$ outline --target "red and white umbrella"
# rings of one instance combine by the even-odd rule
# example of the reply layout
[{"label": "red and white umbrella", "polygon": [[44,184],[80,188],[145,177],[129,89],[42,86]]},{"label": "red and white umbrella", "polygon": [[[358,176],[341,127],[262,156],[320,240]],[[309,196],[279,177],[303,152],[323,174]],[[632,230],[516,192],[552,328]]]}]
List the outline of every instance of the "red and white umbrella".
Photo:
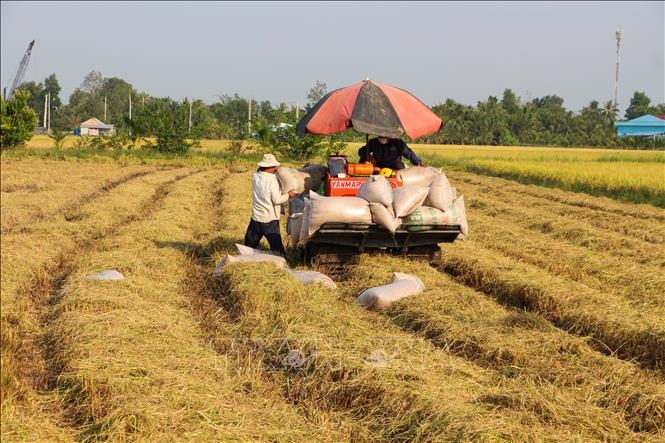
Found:
[{"label": "red and white umbrella", "polygon": [[406,90],[368,80],[364,80],[358,83],[332,91],[320,99],[314,106],[296,125],[296,134],[301,137],[308,133],[316,135],[326,135],[341,132],[351,128],[361,133],[380,135],[396,138],[405,134],[414,139],[437,132],[442,126],[442,120],[423,103]]}]

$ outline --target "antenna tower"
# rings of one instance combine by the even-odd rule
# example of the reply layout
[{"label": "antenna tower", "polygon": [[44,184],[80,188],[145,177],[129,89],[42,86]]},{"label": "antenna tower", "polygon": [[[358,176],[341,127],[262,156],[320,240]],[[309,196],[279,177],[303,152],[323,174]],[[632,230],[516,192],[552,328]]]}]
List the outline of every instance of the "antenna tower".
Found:
[{"label": "antenna tower", "polygon": [[621,41],[623,36],[623,31],[621,27],[615,34],[616,38],[616,67],[615,78],[614,101],[614,106],[618,108],[618,94],[619,72],[619,54]]}]

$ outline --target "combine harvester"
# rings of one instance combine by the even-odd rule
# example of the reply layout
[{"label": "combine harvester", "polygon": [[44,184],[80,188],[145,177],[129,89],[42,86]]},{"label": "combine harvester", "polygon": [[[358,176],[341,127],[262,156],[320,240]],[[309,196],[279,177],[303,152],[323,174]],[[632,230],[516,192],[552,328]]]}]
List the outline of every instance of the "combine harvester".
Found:
[{"label": "combine harvester", "polygon": [[[342,132],[350,128],[362,133],[398,137],[406,133],[412,139],[434,133],[442,127],[442,120],[425,105],[407,91],[367,80],[333,91],[324,96],[297,124],[296,133],[301,137],[307,134],[324,135]],[[312,265],[337,266],[353,263],[359,254],[365,252],[378,252],[424,260],[434,263],[440,259],[440,243],[450,243],[456,240],[462,231],[460,224],[402,225],[392,232],[373,223],[343,223],[329,222],[324,224],[304,243],[303,254],[304,263]],[[324,179],[324,197],[356,197],[362,184],[380,171],[370,163],[349,163],[344,155],[328,156],[326,173]],[[386,177],[393,191],[404,186],[397,170],[398,175]]]},{"label": "combine harvester", "polygon": [[[420,225],[412,227],[403,224],[393,232],[373,224],[356,224],[328,222],[323,224],[303,248],[303,260],[308,264],[333,266],[346,264],[355,260],[358,254],[365,252],[381,252],[435,263],[439,261],[441,250],[438,243],[450,243],[456,240],[461,232],[460,224],[448,225]],[[359,164],[347,163],[344,156],[333,156],[328,158],[328,172],[325,178],[325,196],[356,196],[361,184],[369,179],[372,164]],[[397,178],[387,178],[392,188],[396,189],[402,186],[402,181]]]}]

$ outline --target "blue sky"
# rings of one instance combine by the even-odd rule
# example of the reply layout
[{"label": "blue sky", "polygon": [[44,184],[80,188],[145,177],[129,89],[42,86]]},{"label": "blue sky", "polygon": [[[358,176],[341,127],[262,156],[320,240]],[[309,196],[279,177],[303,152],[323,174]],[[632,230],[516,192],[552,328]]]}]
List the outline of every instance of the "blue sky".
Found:
[{"label": "blue sky", "polygon": [[555,94],[563,98],[566,109],[577,111],[594,99],[602,103],[614,98],[617,29],[623,28],[619,76],[619,107],[622,115],[635,91],[645,92],[654,104],[665,102],[665,2],[396,2],[256,2],[50,2],[1,1],[1,87],[9,87],[31,39],[36,41],[24,80],[42,81],[54,72],[62,86],[61,97],[64,103],[91,70],[100,71],[104,77],[119,77],[153,96],[181,99],[192,97],[212,104],[218,96],[238,94],[243,97],[304,106],[307,91],[318,81],[326,83],[329,91],[367,78],[408,90],[431,107],[450,99],[473,106],[491,96],[501,97],[505,88],[510,88],[523,100]]}]

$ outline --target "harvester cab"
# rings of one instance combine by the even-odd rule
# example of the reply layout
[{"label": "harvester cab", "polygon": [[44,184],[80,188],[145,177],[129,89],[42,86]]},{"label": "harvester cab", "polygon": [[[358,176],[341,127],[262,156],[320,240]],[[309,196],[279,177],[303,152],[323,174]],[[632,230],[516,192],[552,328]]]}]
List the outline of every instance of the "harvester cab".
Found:
[{"label": "harvester cab", "polygon": [[[334,155],[328,157],[328,173],[325,179],[325,196],[356,196],[360,187],[371,175],[380,173],[381,169],[376,167],[371,163],[348,163],[345,155]],[[402,181],[394,177],[394,173],[391,169],[392,175],[386,177],[392,188],[395,189],[402,186]]]}]

